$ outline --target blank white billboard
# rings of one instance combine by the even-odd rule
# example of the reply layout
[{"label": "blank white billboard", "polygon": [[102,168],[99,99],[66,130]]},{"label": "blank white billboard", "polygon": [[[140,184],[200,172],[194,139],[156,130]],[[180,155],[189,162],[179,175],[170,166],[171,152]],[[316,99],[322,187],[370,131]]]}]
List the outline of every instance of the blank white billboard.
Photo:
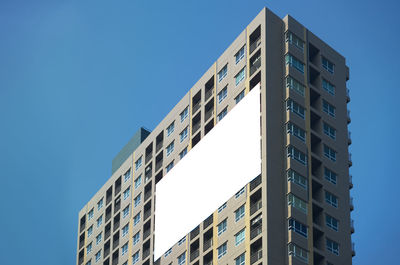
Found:
[{"label": "blank white billboard", "polygon": [[154,255],[156,260],[177,242],[198,225],[220,206],[261,172],[260,127],[260,89],[259,84],[251,91],[173,168],[164,177],[156,186],[155,225],[155,238]]}]

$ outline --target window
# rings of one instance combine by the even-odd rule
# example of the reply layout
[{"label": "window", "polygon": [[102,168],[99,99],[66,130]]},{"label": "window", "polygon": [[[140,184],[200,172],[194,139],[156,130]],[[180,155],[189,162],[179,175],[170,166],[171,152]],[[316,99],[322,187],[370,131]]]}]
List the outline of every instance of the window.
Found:
[{"label": "window", "polygon": [[306,155],[305,154],[294,147],[293,146],[289,146],[287,149],[287,156],[301,163],[301,164],[306,165],[307,161]]},{"label": "window", "polygon": [[136,264],[139,260],[139,254],[140,250],[138,251],[134,254],[133,253],[132,260],[132,265]]},{"label": "window", "polygon": [[99,251],[95,254],[95,259],[97,263],[100,259],[101,257],[101,250]]},{"label": "window", "polygon": [[87,236],[90,237],[92,235],[93,231],[93,225],[89,227],[87,231]]},{"label": "window", "polygon": [[293,45],[302,51],[304,50],[304,43],[301,39],[291,32],[287,31],[285,35],[286,42],[287,42]]},{"label": "window", "polygon": [[307,214],[308,208],[307,203],[303,200],[291,193],[287,196],[288,201],[288,205],[298,209],[299,210],[306,214]]},{"label": "window", "polygon": [[90,259],[86,264],[87,265],[91,265],[92,263]]},{"label": "window", "polygon": [[174,131],[174,122],[172,122],[167,128],[167,136],[170,136]]},{"label": "window", "polygon": [[122,237],[126,236],[128,234],[129,230],[129,224],[125,225],[122,229]]},{"label": "window", "polygon": [[339,245],[338,243],[327,238],[326,241],[326,246],[327,250],[328,250],[334,254],[339,255]]},{"label": "window", "polygon": [[235,212],[235,221],[237,222],[244,217],[245,213],[245,205],[242,205],[242,206],[238,208]]},{"label": "window", "polygon": [[226,201],[225,203],[218,208],[218,213],[219,213],[225,209],[227,205]]},{"label": "window", "polygon": [[242,254],[238,257],[235,259],[235,265],[245,265],[245,253]]},{"label": "window", "polygon": [[166,153],[168,157],[174,150],[174,141],[168,145],[166,149]]},{"label": "window", "polygon": [[338,198],[334,195],[331,193],[327,191],[325,191],[325,199],[326,203],[327,203],[331,205],[336,208],[338,207]]},{"label": "window", "polygon": [[101,226],[102,222],[102,216],[100,216],[97,220],[97,227]]},{"label": "window", "polygon": [[324,78],[322,81],[322,86],[324,90],[325,90],[332,95],[335,95],[335,86],[326,80]]},{"label": "window", "polygon": [[334,184],[338,183],[337,182],[337,174],[327,168],[324,168],[324,175],[325,179]]},{"label": "window", "polygon": [[92,249],[92,243],[91,242],[88,246],[87,244],[86,250],[87,248],[87,254],[91,253]]},{"label": "window", "polygon": [[219,71],[218,76],[218,81],[221,82],[227,75],[227,64]]},{"label": "window", "polygon": [[123,209],[123,218],[127,217],[129,214],[129,205]]},{"label": "window", "polygon": [[295,113],[301,117],[303,120],[305,116],[305,109],[300,105],[296,102],[290,99],[289,98],[286,102],[286,109],[291,111]]},{"label": "window", "polygon": [[101,200],[97,203],[98,211],[103,207],[103,199],[104,198],[100,199]]},{"label": "window", "polygon": [[235,97],[235,101],[237,105],[244,97],[245,95],[245,90],[241,91],[238,95],[238,96]]},{"label": "window", "polygon": [[296,92],[302,96],[306,95],[305,94],[305,86],[303,85],[299,82],[293,78],[289,76],[286,79],[286,87],[288,87]]},{"label": "window", "polygon": [[237,87],[245,78],[245,66],[235,77],[235,83]]},{"label": "window", "polygon": [[98,245],[102,240],[102,233],[101,233],[97,235],[96,240],[96,245]]},{"label": "window", "polygon": [[245,239],[245,229],[243,229],[235,235],[235,246],[237,246],[242,243]]},{"label": "window", "polygon": [[188,128],[187,126],[180,134],[180,142],[184,142],[182,141],[185,140],[187,138],[189,129]]},{"label": "window", "polygon": [[134,216],[134,225],[138,224],[140,220],[140,211],[138,214]]},{"label": "window", "polygon": [[245,188],[247,187],[244,187],[236,193],[235,196],[236,199],[240,197],[245,191]]},{"label": "window", "polygon": [[218,225],[218,236],[222,234],[222,233],[226,231],[227,227],[227,219],[226,219],[219,224]]},{"label": "window", "polygon": [[130,179],[131,175],[131,173],[129,169],[124,175],[124,182],[128,181]]},{"label": "window", "polygon": [[331,138],[335,140],[336,138],[336,129],[324,122],[323,125],[323,129],[325,134],[329,136]]},{"label": "window", "polygon": [[226,116],[227,112],[227,106],[225,109],[221,111],[218,115],[218,121],[220,121]]},{"label": "window", "polygon": [[128,243],[127,243],[123,245],[122,248],[122,256],[128,252]]},{"label": "window", "polygon": [[337,152],[331,148],[326,145],[324,145],[324,155],[328,158],[334,162],[336,161],[336,154]]},{"label": "window", "polygon": [[301,140],[301,141],[305,142],[305,131],[296,125],[290,122],[288,122],[287,125],[287,133],[291,134],[295,136]]},{"label": "window", "polygon": [[179,155],[181,160],[187,153],[187,147],[186,147],[181,151],[181,152]]},{"label": "window", "polygon": [[135,189],[136,189],[141,185],[141,181],[142,181],[141,175],[140,175],[135,179],[134,183],[135,185]]},{"label": "window", "polygon": [[244,57],[245,55],[245,46],[244,46],[235,54],[235,59],[237,65]]},{"label": "window", "polygon": [[301,223],[293,218],[292,218],[290,219],[289,220],[289,230],[292,230],[307,238],[307,234],[308,234],[307,230],[307,226]]},{"label": "window", "polygon": [[127,199],[130,195],[130,187],[128,187],[123,193],[124,200]]},{"label": "window", "polygon": [[140,231],[136,233],[133,237],[133,245],[135,245],[139,242],[140,238]]},{"label": "window", "polygon": [[304,64],[299,60],[290,54],[287,54],[285,57],[286,64],[291,66],[293,67],[302,73],[304,73]]},{"label": "window", "polygon": [[173,161],[167,165],[166,170],[167,173],[172,169],[174,165],[174,161]]},{"label": "window", "polygon": [[300,247],[293,243],[289,243],[288,250],[290,256],[293,256],[297,258],[306,263],[308,263],[308,251]]},{"label": "window", "polygon": [[181,124],[186,118],[186,116],[187,118],[189,113],[188,109],[190,108],[186,107],[180,114]]},{"label": "window", "polygon": [[182,245],[186,240],[186,236],[182,238],[182,239],[178,241],[178,245]]},{"label": "window", "polygon": [[227,86],[225,86],[218,94],[218,103],[221,103],[227,96]]},{"label": "window", "polygon": [[305,189],[307,189],[307,180],[306,178],[295,171],[291,169],[290,168],[287,172],[287,177],[289,182],[290,181],[297,184]]},{"label": "window", "polygon": [[331,216],[327,214],[326,215],[326,225],[335,231],[338,231],[338,222],[339,224],[338,220]]},{"label": "window", "polygon": [[227,244],[226,242],[224,243],[219,247],[218,247],[217,251],[218,249],[218,259],[222,258],[226,253],[227,251]]},{"label": "window", "polygon": [[182,265],[186,263],[186,252],[182,253],[178,258],[178,265]]},{"label": "window", "polygon": [[142,164],[142,157],[140,157],[135,163],[135,170],[137,171],[139,169]]},{"label": "window", "polygon": [[335,107],[329,103],[327,101],[323,100],[323,111],[329,115],[333,117],[335,117]]},{"label": "window", "polygon": [[88,221],[92,219],[94,215],[94,209],[93,208],[89,211],[88,216]]},{"label": "window", "polygon": [[169,249],[165,252],[164,257],[168,257],[167,256],[172,253],[172,248]]},{"label": "window", "polygon": [[141,192],[139,195],[134,198],[134,207],[136,207],[140,204],[141,200]]},{"label": "window", "polygon": [[334,73],[334,64],[324,57],[322,57],[322,65],[324,69],[325,69],[332,74]]}]

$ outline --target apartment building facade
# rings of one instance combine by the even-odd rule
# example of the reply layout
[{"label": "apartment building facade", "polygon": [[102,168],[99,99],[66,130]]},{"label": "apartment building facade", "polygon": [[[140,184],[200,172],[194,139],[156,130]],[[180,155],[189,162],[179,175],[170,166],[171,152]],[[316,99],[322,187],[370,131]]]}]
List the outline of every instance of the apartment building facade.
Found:
[{"label": "apartment building facade", "polygon": [[[265,7],[152,132],[142,129],[134,140],[115,161],[110,179],[80,211],[77,246],[77,264],[125,265],[144,264],[174,265],[249,264],[351,264],[355,253],[351,238],[354,229],[350,214],[353,208],[350,192],[352,184],[349,168],[352,164],[348,149],[351,139],[347,127],[350,120],[347,104],[350,100],[346,83],[349,78],[349,70],[345,63],[346,59],[291,17],[280,18]],[[154,236],[156,186],[180,160],[196,146],[257,85],[260,90],[260,127],[261,171],[246,185],[242,187],[217,209],[210,209],[210,215],[190,231],[160,257],[154,258]]]}]

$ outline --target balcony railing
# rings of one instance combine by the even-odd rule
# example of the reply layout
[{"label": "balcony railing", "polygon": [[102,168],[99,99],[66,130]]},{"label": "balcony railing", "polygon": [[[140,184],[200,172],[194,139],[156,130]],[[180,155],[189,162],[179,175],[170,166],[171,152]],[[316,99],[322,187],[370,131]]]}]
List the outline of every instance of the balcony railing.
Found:
[{"label": "balcony railing", "polygon": [[213,242],[211,237],[209,240],[204,241],[203,248],[203,252],[204,252],[212,246],[212,244]]},{"label": "balcony railing", "polygon": [[152,154],[151,152],[150,154],[146,155],[145,160],[145,164],[146,164],[151,160],[153,155]]},{"label": "balcony railing", "polygon": [[259,58],[256,58],[252,65],[250,67],[250,76],[254,74],[260,67],[261,65],[261,57],[257,57]]},{"label": "balcony railing", "polygon": [[212,109],[210,110],[205,113],[205,121],[206,121],[214,114],[214,110]]},{"label": "balcony railing", "polygon": [[261,234],[262,230],[262,225],[260,224],[256,226],[251,228],[250,237],[251,241],[253,239],[260,234]]},{"label": "balcony railing", "polygon": [[205,94],[205,101],[206,101],[213,95],[214,91],[214,89],[212,88],[208,90]]},{"label": "balcony railing", "polygon": [[155,172],[157,172],[162,166],[162,160],[161,160],[157,162],[156,161]]},{"label": "balcony railing", "polygon": [[144,200],[144,201],[148,201],[146,200],[150,198],[152,193],[151,190],[146,192],[145,191]]},{"label": "balcony railing", "polygon": [[259,45],[260,47],[261,41],[261,37],[258,37],[250,46],[250,53],[252,53]]},{"label": "balcony railing", "polygon": [[119,219],[118,221],[114,221],[114,224],[113,231],[116,231],[119,227],[120,223]]},{"label": "balcony railing", "polygon": [[254,190],[260,183],[261,185],[261,175],[260,175],[254,179],[250,182],[250,191]]},{"label": "balcony railing", "polygon": [[254,214],[256,212],[260,209],[262,208],[262,200],[259,200],[250,207],[250,215]]},{"label": "balcony railing", "polygon": [[198,249],[194,250],[194,251],[190,253],[190,262],[191,262],[196,259],[199,255],[199,249]]},{"label": "balcony railing", "polygon": [[104,250],[104,258],[108,256],[110,252],[110,247],[106,248]]},{"label": "balcony railing", "polygon": [[148,249],[143,250],[143,257],[142,258],[143,260],[149,256],[150,252],[150,248],[146,248]]},{"label": "balcony railing", "polygon": [[254,253],[251,255],[250,260],[250,264],[252,264],[256,262],[260,259],[262,258],[262,249],[257,250],[255,253]]},{"label": "balcony railing", "polygon": [[192,130],[192,135],[193,135],[197,132],[200,127],[201,124],[200,121],[198,122],[197,123],[193,125]]},{"label": "balcony railing", "polygon": [[191,240],[195,238],[199,233],[200,229],[199,230],[199,226],[197,227],[193,230],[192,230],[190,234],[190,238]]},{"label": "balcony railing", "polygon": [[145,240],[150,234],[151,230],[149,229],[148,229],[144,231],[143,234],[143,240]]},{"label": "balcony railing", "polygon": [[213,215],[210,215],[205,221],[204,219],[203,225],[203,229],[205,229],[210,225],[213,223]]},{"label": "balcony railing", "polygon": [[162,149],[163,145],[163,141],[162,140],[156,144],[156,153],[158,153],[158,151]]},{"label": "balcony railing", "polygon": [[195,103],[192,108],[192,112],[193,114],[200,108],[201,104],[200,100],[199,102]]},{"label": "balcony railing", "polygon": [[105,240],[109,238],[107,237],[109,237],[111,233],[111,229],[109,229],[105,231],[104,241]]},{"label": "balcony railing", "polygon": [[147,219],[151,214],[151,209],[148,210],[144,212],[144,218],[143,216],[144,219],[142,220],[147,220]]}]

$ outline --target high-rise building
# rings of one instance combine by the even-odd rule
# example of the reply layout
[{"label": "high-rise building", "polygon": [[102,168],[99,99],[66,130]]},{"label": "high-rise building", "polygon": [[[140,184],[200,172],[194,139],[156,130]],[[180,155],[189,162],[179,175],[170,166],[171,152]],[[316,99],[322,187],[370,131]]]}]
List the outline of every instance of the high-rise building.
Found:
[{"label": "high-rise building", "polygon": [[345,58],[291,17],[279,18],[265,7],[152,132],[141,128],[113,160],[111,177],[79,213],[77,249],[77,265],[124,265],[145,264],[171,265],[252,264],[295,264],[336,265],[351,264],[355,253],[351,238],[354,229],[350,214],[354,207],[349,193],[353,183],[348,169],[352,164],[348,146],[352,141],[347,126],[351,120],[346,106],[350,100],[346,82],[349,78],[349,70],[345,63]]}]

